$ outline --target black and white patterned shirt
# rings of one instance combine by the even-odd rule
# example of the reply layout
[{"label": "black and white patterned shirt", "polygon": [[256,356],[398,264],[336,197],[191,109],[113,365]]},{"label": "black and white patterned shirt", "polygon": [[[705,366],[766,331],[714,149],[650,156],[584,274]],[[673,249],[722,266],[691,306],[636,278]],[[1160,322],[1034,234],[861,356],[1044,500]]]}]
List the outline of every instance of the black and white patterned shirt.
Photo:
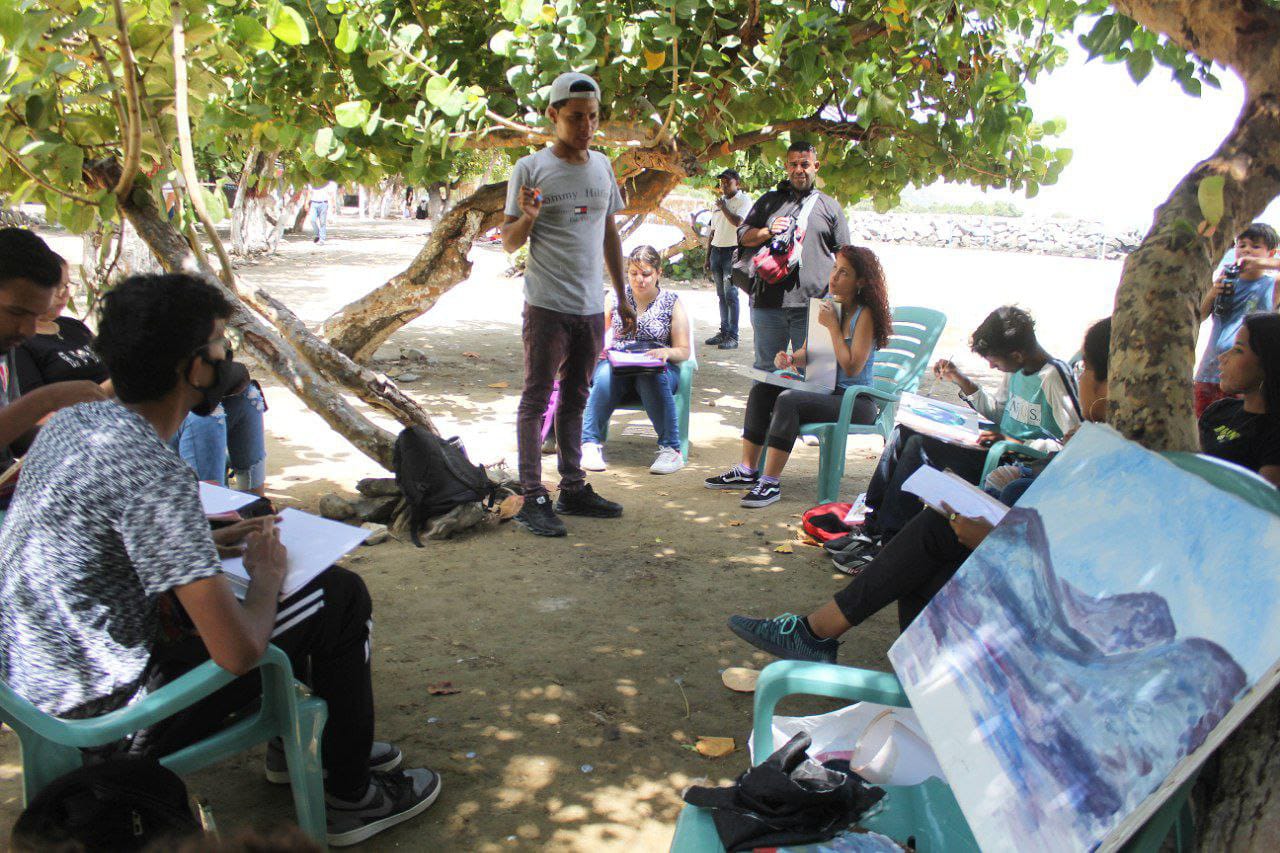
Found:
[{"label": "black and white patterned shirt", "polygon": [[149,422],[116,401],[79,404],[57,413],[40,433],[25,460],[17,491],[0,531],[0,678],[44,712],[67,717],[94,716],[127,704],[140,687],[159,632],[159,597],[167,591],[220,573],[220,563],[202,507],[193,470],[162,441]]}]

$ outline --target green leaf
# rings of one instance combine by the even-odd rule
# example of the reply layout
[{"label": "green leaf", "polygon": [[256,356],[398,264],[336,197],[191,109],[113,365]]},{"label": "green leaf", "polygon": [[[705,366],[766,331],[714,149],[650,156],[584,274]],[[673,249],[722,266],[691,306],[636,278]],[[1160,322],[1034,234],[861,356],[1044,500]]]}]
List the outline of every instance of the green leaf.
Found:
[{"label": "green leaf", "polygon": [[271,34],[286,44],[292,46],[309,44],[309,33],[306,23],[299,12],[289,6],[281,5],[277,8],[274,18],[269,27]]},{"label": "green leaf", "polygon": [[204,206],[209,217],[215,224],[225,219],[227,214],[226,196],[218,185],[211,191],[202,185],[197,188]]},{"label": "green leaf", "polygon": [[332,128],[325,127],[320,129],[316,134],[314,145],[314,150],[316,155],[322,157],[326,156],[333,149],[334,136]]},{"label": "green leaf", "polygon": [[237,38],[253,49],[261,51],[269,51],[274,48],[276,40],[258,21],[245,15],[238,15],[233,18],[232,29]]},{"label": "green leaf", "polygon": [[1221,175],[1210,175],[1201,180],[1197,190],[1198,201],[1202,216],[1210,225],[1215,226],[1220,222],[1224,214],[1225,208],[1224,199],[1225,177]]},{"label": "green leaf", "polygon": [[44,129],[47,125],[48,114],[46,101],[40,94],[33,94],[27,98],[25,106],[25,119],[28,126],[34,129]]},{"label": "green leaf", "polygon": [[447,100],[451,87],[451,82],[445,77],[436,76],[428,80],[424,90],[424,95],[431,105],[438,108]]},{"label": "green leaf", "polygon": [[351,23],[351,19],[345,17],[340,21],[339,29],[334,41],[335,46],[341,51],[348,54],[354,52],[359,45],[359,33],[355,26]]},{"label": "green leaf", "polygon": [[494,34],[489,41],[489,48],[496,54],[503,56],[508,56],[510,46],[516,35],[511,30],[503,29]]},{"label": "green leaf", "polygon": [[521,18],[522,0],[501,0],[500,8],[500,12],[503,18],[512,23],[518,22]]},{"label": "green leaf", "polygon": [[343,127],[350,128],[363,124],[370,117],[371,107],[370,100],[361,100],[345,102],[334,107],[334,113],[338,124]]},{"label": "green leaf", "polygon": [[1129,74],[1135,83],[1140,84],[1152,70],[1154,58],[1150,50],[1135,50],[1128,55],[1126,63]]},{"label": "green leaf", "polygon": [[682,31],[680,27],[670,23],[664,23],[654,28],[652,34],[655,38],[662,39],[671,39],[679,36]]}]

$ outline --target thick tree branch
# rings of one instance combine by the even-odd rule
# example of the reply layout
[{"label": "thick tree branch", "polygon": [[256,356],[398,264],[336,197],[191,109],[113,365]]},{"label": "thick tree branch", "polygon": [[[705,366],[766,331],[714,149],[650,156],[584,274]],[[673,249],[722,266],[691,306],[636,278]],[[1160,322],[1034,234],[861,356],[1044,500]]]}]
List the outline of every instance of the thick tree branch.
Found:
[{"label": "thick tree branch", "polygon": [[142,123],[137,84],[138,74],[134,56],[129,38],[127,20],[122,0],[114,0],[113,4],[118,31],[124,87],[124,106],[128,122],[122,126],[123,158],[120,180],[114,191],[118,197],[129,195],[140,167],[142,132]]},{"label": "thick tree branch", "polygon": [[757,130],[742,134],[708,147],[708,156],[699,159],[713,159],[735,151],[746,149],[774,139],[784,133],[811,133],[858,142],[866,138],[869,131],[857,123],[813,116],[806,118],[789,120],[767,125]]}]

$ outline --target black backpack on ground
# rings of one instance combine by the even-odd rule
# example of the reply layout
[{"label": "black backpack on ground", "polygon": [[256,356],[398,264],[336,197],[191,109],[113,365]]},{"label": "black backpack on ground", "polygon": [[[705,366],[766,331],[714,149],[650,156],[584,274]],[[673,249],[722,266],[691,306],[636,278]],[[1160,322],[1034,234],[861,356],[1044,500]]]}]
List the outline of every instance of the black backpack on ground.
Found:
[{"label": "black backpack on ground", "polygon": [[444,439],[422,426],[405,428],[398,437],[394,448],[393,461],[396,482],[408,504],[410,537],[416,546],[422,547],[419,537],[420,529],[430,518],[445,514],[461,504],[485,501],[492,507],[498,487],[488,477],[483,467],[470,461],[458,437]]},{"label": "black backpack on ground", "polygon": [[137,757],[115,757],[73,771],[52,782],[34,798],[19,817],[12,830],[12,850],[27,851],[58,849],[67,846],[87,851],[135,851],[166,839],[174,840],[202,832],[190,806],[186,788],[179,776],[152,759]]}]

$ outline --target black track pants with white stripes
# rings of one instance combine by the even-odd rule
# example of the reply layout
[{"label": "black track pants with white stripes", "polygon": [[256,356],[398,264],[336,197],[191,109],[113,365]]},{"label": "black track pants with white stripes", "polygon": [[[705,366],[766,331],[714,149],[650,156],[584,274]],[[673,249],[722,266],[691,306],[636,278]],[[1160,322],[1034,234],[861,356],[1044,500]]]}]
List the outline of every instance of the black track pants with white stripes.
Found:
[{"label": "black track pants with white stripes", "polygon": [[[336,796],[363,794],[369,777],[368,761],[373,740],[374,718],[370,659],[371,599],[362,578],[349,570],[332,567],[280,604],[272,641],[290,657],[295,675],[328,703],[328,719],[322,738],[322,762],[329,775],[325,787]],[[229,716],[254,704],[261,693],[260,676],[254,671],[134,739],[134,751],[163,756],[211,734],[227,722]],[[175,679],[209,658],[201,639],[197,638],[157,651],[152,663],[151,689]]]}]

